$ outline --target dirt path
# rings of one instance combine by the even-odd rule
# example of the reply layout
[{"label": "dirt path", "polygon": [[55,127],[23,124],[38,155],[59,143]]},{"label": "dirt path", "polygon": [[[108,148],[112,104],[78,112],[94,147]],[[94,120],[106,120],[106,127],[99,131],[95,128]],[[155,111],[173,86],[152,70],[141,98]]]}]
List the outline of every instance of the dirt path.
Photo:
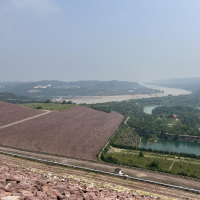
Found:
[{"label": "dirt path", "polygon": [[125,124],[127,124],[128,119],[129,121],[129,115],[124,123]]},{"label": "dirt path", "polygon": [[171,165],[168,171],[170,171],[173,166],[175,162],[175,160],[174,160]]},{"label": "dirt path", "polygon": [[37,118],[44,115],[49,114],[51,112],[53,111],[51,111],[45,110],[45,112],[41,114],[31,117],[25,119],[15,122],[2,126],[0,128],[1,129],[5,128],[18,124],[32,119]]},{"label": "dirt path", "polygon": [[[179,176],[162,173],[155,172],[147,170],[145,170],[134,168],[129,168],[124,166],[120,166],[120,169],[121,167],[123,173],[133,177],[142,178],[148,180],[150,180],[164,183],[174,185],[180,186],[193,189],[200,190],[200,181],[196,179],[183,177]],[[7,151],[22,155],[29,156],[34,158],[38,158],[46,160],[53,160],[61,163],[74,165],[89,168],[95,169],[103,171],[112,172],[119,166],[109,164],[90,161],[70,158],[59,157],[55,156],[36,153],[23,151],[9,148],[5,147],[0,147],[0,150]]]}]

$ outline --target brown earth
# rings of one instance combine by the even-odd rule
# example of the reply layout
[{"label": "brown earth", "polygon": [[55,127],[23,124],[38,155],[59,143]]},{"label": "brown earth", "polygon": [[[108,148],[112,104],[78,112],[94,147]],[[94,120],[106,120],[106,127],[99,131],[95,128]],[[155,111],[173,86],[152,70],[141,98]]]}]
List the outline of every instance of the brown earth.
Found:
[{"label": "brown earth", "polygon": [[155,199],[150,197],[142,198],[142,196],[137,194],[129,194],[131,193],[123,194],[115,191],[107,190],[100,190],[94,186],[89,186],[82,184],[78,181],[64,177],[59,176],[55,176],[55,174],[49,173],[45,174],[41,174],[41,171],[45,172],[43,168],[43,170],[36,172],[31,171],[26,168],[21,168],[14,165],[15,164],[10,165],[0,162],[0,200],[29,200],[56,199],[87,200],[92,200],[105,199],[109,200],[114,199],[147,199],[145,200]]},{"label": "brown earth", "polygon": [[124,116],[120,114],[115,112],[107,113],[91,109],[86,107],[81,106],[77,106],[61,112],[55,111],[39,117],[17,124],[1,129],[0,130],[0,144],[3,145],[12,147],[44,152],[87,159],[92,160],[96,160],[96,156],[100,151],[114,132],[118,127],[123,120]]},{"label": "brown earth", "polygon": [[5,103],[7,102],[0,101],[0,127],[11,123],[25,119],[37,115],[44,113],[44,111],[40,110],[33,109],[16,105],[9,103]]}]

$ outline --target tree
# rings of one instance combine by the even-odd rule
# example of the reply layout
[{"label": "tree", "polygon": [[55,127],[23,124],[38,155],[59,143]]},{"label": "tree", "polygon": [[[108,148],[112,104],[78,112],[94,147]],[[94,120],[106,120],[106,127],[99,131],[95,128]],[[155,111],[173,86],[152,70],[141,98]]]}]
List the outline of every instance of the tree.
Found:
[{"label": "tree", "polygon": [[154,170],[159,168],[159,166],[158,162],[154,161],[151,163],[150,163],[149,167],[151,168],[149,169],[154,169]]},{"label": "tree", "polygon": [[140,151],[139,156],[140,157],[144,157],[144,155],[142,151]]},{"label": "tree", "polygon": [[68,103],[64,100],[62,104],[66,104]]},{"label": "tree", "polygon": [[36,108],[38,109],[42,109],[42,107],[40,106],[38,107]]},{"label": "tree", "polygon": [[49,99],[48,99],[43,102],[45,103],[49,103],[53,102]]}]

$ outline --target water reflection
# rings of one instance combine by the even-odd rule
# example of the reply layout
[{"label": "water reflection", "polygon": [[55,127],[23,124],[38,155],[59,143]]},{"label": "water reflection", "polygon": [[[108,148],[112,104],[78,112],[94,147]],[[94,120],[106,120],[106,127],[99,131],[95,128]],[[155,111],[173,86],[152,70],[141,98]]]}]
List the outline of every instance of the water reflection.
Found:
[{"label": "water reflection", "polygon": [[145,109],[143,111],[147,114],[152,114],[152,110],[158,106],[147,106],[143,108]]},{"label": "water reflection", "polygon": [[163,139],[159,139],[157,142],[153,143],[148,143],[147,140],[148,139],[142,138],[140,146],[142,148],[149,148],[166,151],[172,151],[180,153],[191,153],[195,154],[200,155],[200,143],[195,143],[183,141],[176,141]]}]

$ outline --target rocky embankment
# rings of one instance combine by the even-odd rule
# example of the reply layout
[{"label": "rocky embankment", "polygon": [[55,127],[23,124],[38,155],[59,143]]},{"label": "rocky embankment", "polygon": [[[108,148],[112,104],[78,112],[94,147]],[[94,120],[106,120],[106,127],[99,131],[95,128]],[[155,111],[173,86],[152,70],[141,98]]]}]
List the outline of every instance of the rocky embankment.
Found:
[{"label": "rocky embankment", "polygon": [[105,190],[99,189],[94,186],[87,186],[75,180],[67,178],[55,176],[51,174],[43,174],[36,172],[31,171],[26,169],[10,165],[0,162],[0,200],[35,200],[46,199],[50,200],[53,199],[86,200],[96,200],[100,199],[115,200],[130,199],[134,200],[137,199],[143,200],[142,199],[148,200],[154,199],[160,199],[160,198],[144,196],[136,193],[132,194],[133,193],[125,193],[119,192],[112,190]]}]

